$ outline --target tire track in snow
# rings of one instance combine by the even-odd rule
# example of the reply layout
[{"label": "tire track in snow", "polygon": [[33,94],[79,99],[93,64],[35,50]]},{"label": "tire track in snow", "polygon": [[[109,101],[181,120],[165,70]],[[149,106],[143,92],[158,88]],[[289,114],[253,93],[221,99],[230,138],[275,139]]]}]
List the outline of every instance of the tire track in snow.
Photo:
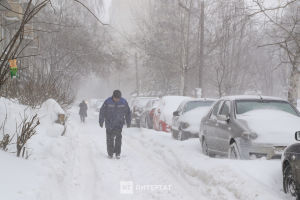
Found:
[{"label": "tire track in snow", "polygon": [[[165,162],[165,165],[170,167],[175,175],[181,174],[180,175],[188,185],[200,190],[202,193],[206,193],[211,199],[250,199],[263,199],[261,200],[270,199],[280,199],[278,195],[268,194],[261,196],[261,194],[264,194],[264,188],[258,187],[254,185],[250,181],[250,187],[248,186],[249,182],[245,177],[241,177],[228,166],[224,165],[216,166],[212,169],[198,169],[193,166],[186,163],[181,159],[177,155],[174,151],[165,144],[160,144],[159,138],[157,141],[147,138],[143,133],[138,136],[130,135],[141,143],[150,142],[155,149],[153,152]],[[199,157],[203,157],[202,161],[205,166],[205,161],[212,161],[212,159],[199,155]],[[246,190],[241,188],[248,188],[251,190],[244,191]]]}]

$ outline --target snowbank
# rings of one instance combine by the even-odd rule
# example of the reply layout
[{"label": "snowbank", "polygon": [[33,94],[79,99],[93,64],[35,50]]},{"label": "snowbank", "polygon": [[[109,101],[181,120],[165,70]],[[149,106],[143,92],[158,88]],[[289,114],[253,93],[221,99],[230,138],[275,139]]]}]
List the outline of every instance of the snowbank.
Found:
[{"label": "snowbank", "polygon": [[[60,136],[65,127],[54,122],[57,118],[57,114],[65,114],[64,110],[59,105],[55,100],[50,99],[43,103],[40,109],[32,109],[26,106],[19,104],[17,101],[0,98],[0,125],[7,118],[5,129],[5,133],[12,136],[16,130],[16,124],[20,124],[24,116],[30,117],[37,114],[40,120],[40,125],[36,128],[37,134],[32,137],[28,142],[26,147],[29,157],[28,161],[22,158],[17,158],[15,154],[16,149],[15,144],[9,145],[8,152],[0,151],[0,161],[1,165],[0,176],[0,193],[1,199],[10,200],[37,200],[41,199],[37,195],[38,189],[45,180],[49,178],[45,173],[45,168],[44,164],[49,165],[46,161],[53,152],[56,151],[56,158],[62,152],[60,148],[56,147],[60,140],[64,140]],[[2,132],[0,132],[0,141],[3,137]],[[13,142],[16,142],[16,137],[15,135]]]},{"label": "snowbank", "polygon": [[42,104],[40,109],[38,110],[39,116],[40,119],[45,121],[46,122],[50,122],[52,123],[56,121],[58,116],[58,114],[65,114],[64,110],[63,110],[57,102],[53,99],[49,99]]},{"label": "snowbank", "polygon": [[[12,100],[9,100],[5,98],[0,97],[0,126],[1,126],[7,116],[6,124],[4,132],[11,135],[14,134],[16,126],[16,124],[19,124],[21,120],[21,116],[24,116],[24,114],[28,115],[29,114],[32,112],[32,109],[25,107],[27,106],[21,105],[16,101]],[[0,141],[2,138],[2,133],[0,133]]]},{"label": "snowbank", "polygon": [[31,198],[36,195],[37,191],[36,188],[41,184],[42,180],[39,175],[41,172],[41,166],[37,162],[30,160],[26,160],[15,157],[15,156],[2,151],[0,151],[0,161],[1,165],[0,176],[0,195],[1,199],[6,200],[35,200]]},{"label": "snowbank", "polygon": [[[43,149],[43,145],[50,139],[47,139],[48,136],[55,137],[60,136],[65,127],[61,125],[54,122],[58,119],[58,114],[65,114],[64,110],[60,106],[54,99],[50,99],[43,103],[40,109],[33,109],[26,106],[20,104],[16,101],[10,100],[4,98],[0,98],[0,126],[4,121],[7,117],[4,133],[12,136],[16,131],[16,125],[20,124],[25,116],[30,117],[37,114],[40,121],[40,125],[36,128],[37,134],[30,140],[27,147],[33,151],[35,151],[39,149]],[[14,151],[15,148],[13,144],[9,147],[9,151]],[[0,141],[3,136],[0,132]],[[13,142],[16,142],[16,137],[15,135]],[[40,143],[42,145],[36,145]]]}]

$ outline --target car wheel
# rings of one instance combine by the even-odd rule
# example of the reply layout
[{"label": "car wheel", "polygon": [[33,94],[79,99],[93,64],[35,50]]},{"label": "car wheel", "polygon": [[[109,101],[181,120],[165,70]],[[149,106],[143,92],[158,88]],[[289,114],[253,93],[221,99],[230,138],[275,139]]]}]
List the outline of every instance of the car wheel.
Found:
[{"label": "car wheel", "polygon": [[173,129],[171,129],[172,136],[175,140],[176,138],[177,140],[178,136]]},{"label": "car wheel", "polygon": [[209,156],[209,152],[207,144],[205,138],[203,138],[202,141],[202,150],[203,154]]},{"label": "car wheel", "polygon": [[184,132],[181,130],[179,130],[177,139],[180,141],[186,140],[185,139],[186,137]]},{"label": "car wheel", "polygon": [[294,197],[298,200],[300,196],[299,194],[299,190],[298,190],[296,182],[292,172],[292,169],[290,165],[287,165],[284,170],[283,175],[283,182],[284,192],[289,194]]},{"label": "car wheel", "polygon": [[163,131],[162,125],[163,124],[159,123],[159,131]]},{"label": "car wheel", "polygon": [[141,124],[140,121],[141,120],[137,121],[136,126],[138,127],[136,128],[141,128]]},{"label": "car wheel", "polygon": [[147,118],[145,118],[145,128],[149,129],[148,122]]},{"label": "car wheel", "polygon": [[240,159],[240,153],[238,148],[236,142],[234,142],[230,145],[228,153],[228,158],[231,159]]}]

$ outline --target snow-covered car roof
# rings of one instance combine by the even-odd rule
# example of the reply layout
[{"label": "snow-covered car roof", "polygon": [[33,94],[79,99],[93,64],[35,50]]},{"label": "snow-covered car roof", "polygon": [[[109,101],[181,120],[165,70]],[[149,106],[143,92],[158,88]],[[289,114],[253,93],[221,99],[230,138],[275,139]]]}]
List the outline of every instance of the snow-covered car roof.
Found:
[{"label": "snow-covered car roof", "polygon": [[196,99],[193,98],[191,99],[185,100],[182,102],[188,102],[197,101],[195,102],[200,101],[216,101],[219,99],[207,98],[194,98]]},{"label": "snow-covered car roof", "polygon": [[235,96],[226,96],[221,98],[221,100],[245,100],[249,99],[258,100],[264,99],[262,100],[274,100],[285,101],[287,100],[277,97],[268,96],[252,95],[237,95]]},{"label": "snow-covered car roof", "polygon": [[147,104],[149,100],[154,100],[159,98],[157,97],[136,97],[132,99],[131,102],[131,106],[135,106],[134,105],[139,107],[143,107]]}]

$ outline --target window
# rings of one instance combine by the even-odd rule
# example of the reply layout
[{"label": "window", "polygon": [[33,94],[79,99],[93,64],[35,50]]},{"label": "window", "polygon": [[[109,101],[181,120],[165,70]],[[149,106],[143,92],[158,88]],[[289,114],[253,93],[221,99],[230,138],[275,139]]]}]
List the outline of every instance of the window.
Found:
[{"label": "window", "polygon": [[210,117],[212,119],[216,119],[220,106],[223,101],[220,101],[218,102],[214,105],[213,110]]},{"label": "window", "polygon": [[230,113],[230,101],[226,101],[223,105],[221,111],[220,110],[220,115],[228,116]]},{"label": "window", "polygon": [[178,107],[176,111],[178,111],[180,115],[182,111],[185,104],[184,102],[182,103],[181,103],[179,107]]},{"label": "window", "polygon": [[238,114],[242,114],[255,110],[267,109],[268,110],[278,110],[290,113],[291,114],[298,116],[298,114],[295,110],[289,103],[284,101],[268,100],[239,100],[237,101],[236,102],[236,113]]},{"label": "window", "polygon": [[213,101],[190,101],[189,103],[188,101],[184,107],[183,112],[187,112],[196,108],[201,107],[209,107],[215,102]]}]

